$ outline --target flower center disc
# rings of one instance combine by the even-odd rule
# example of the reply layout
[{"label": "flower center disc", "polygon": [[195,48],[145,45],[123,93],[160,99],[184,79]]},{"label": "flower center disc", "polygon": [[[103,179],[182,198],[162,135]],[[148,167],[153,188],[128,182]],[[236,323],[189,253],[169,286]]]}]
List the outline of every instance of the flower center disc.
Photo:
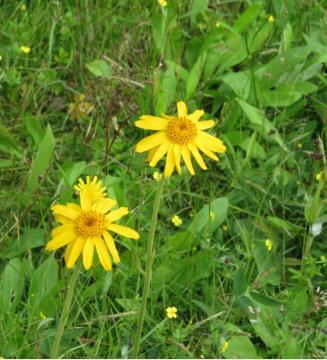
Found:
[{"label": "flower center disc", "polygon": [[75,228],[78,235],[84,238],[97,237],[101,236],[105,230],[105,216],[96,212],[91,210],[92,211],[86,211],[81,214],[76,220],[75,224]]},{"label": "flower center disc", "polygon": [[167,130],[167,135],[168,137],[173,143],[182,145],[190,143],[194,139],[197,134],[197,129],[196,125],[193,124],[192,121],[186,118],[181,118],[172,120],[168,123]]}]

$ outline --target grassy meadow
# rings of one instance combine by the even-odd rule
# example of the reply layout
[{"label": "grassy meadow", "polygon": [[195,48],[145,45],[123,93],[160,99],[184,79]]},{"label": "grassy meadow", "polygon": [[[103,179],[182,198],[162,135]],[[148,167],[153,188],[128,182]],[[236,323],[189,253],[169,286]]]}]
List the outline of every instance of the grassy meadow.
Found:
[{"label": "grassy meadow", "polygon": [[[143,0],[0,1],[0,358],[49,358],[54,354],[61,358],[251,358],[327,358],[327,167],[326,163],[327,141],[327,16],[325,0]],[[137,231],[141,238],[134,240],[112,233],[121,259],[106,272],[96,252],[89,271],[81,267],[81,257],[73,268],[66,268],[64,247],[52,252],[45,250],[53,229],[58,226],[52,210],[54,204],[80,203],[74,184],[88,176],[97,176],[119,207],[128,207],[129,212],[120,223]],[[181,175],[176,171],[164,180],[165,158],[151,168],[146,153],[135,152],[136,143],[155,132],[137,128],[134,123],[143,115],[176,115],[178,101],[184,101],[190,113],[198,109],[204,109],[203,120],[215,120],[215,126],[205,132],[220,139],[226,147],[226,153],[218,154],[219,162],[203,156],[208,170],[202,170],[193,157],[194,177],[182,160]],[[145,283],[151,279],[138,353],[133,353]],[[52,351],[63,312],[67,317],[57,353]],[[77,275],[70,308],[64,304],[73,274]],[[155,223],[155,207],[159,205],[153,248],[146,249]],[[164,191],[154,203],[161,185]]]}]

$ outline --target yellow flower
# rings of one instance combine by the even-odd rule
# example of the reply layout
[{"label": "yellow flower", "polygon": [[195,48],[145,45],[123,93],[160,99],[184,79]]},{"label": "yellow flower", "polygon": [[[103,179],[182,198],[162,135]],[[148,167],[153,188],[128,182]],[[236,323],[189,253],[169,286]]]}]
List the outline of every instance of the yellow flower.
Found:
[{"label": "yellow flower", "polygon": [[25,12],[27,9],[27,8],[26,4],[22,4],[21,9],[21,11]]},{"label": "yellow flower", "polygon": [[87,115],[93,110],[94,106],[89,102],[85,101],[85,95],[81,94],[75,96],[75,102],[73,103],[69,103],[68,106],[68,112],[73,120],[78,120]]},{"label": "yellow flower", "polygon": [[111,257],[114,263],[118,263],[120,260],[113,238],[109,232],[110,231],[132,239],[139,239],[139,234],[134,230],[128,227],[113,223],[128,213],[127,207],[121,207],[115,210],[111,210],[116,204],[115,200],[107,198],[103,198],[99,201],[93,202],[93,197],[89,195],[89,191],[80,191],[80,205],[73,203],[65,205],[58,204],[51,207],[56,219],[61,225],[52,230],[52,238],[46,246],[46,250],[53,251],[68,245],[64,256],[67,268],[72,268],[82,253],[84,268],[89,270],[93,262],[94,247],[96,248],[100,262],[106,271],[111,270],[112,266]]},{"label": "yellow flower", "polygon": [[195,110],[192,114],[188,114],[186,105],[182,100],[177,103],[178,116],[171,116],[163,115],[159,117],[148,115],[143,115],[135,124],[138,128],[153,130],[159,130],[158,132],[141,140],[136,146],[136,151],[140,153],[148,151],[151,151],[150,162],[150,166],[155,167],[158,161],[167,154],[165,170],[165,177],[170,176],[173,172],[175,168],[180,175],[182,173],[181,166],[181,158],[183,159],[189,172],[193,175],[195,174],[191,159],[192,154],[200,167],[205,170],[207,169],[199,150],[212,159],[218,161],[218,157],[213,152],[224,153],[227,149],[221,140],[202,131],[213,127],[216,123],[212,120],[198,121],[204,115],[204,110]]},{"label": "yellow flower", "polygon": [[228,230],[228,226],[227,225],[223,225],[223,227],[222,225],[223,231],[227,232]]},{"label": "yellow flower", "polygon": [[27,54],[30,53],[31,50],[30,47],[25,46],[21,46],[20,49],[23,53]]},{"label": "yellow flower", "polygon": [[172,221],[176,227],[177,227],[181,226],[183,222],[181,218],[177,215],[175,215],[172,219]]},{"label": "yellow flower", "polygon": [[213,221],[214,221],[216,216],[214,212],[212,211],[211,210],[209,214],[210,216],[210,220]]},{"label": "yellow flower", "polygon": [[162,176],[163,175],[158,172],[156,170],[153,174],[153,179],[157,181],[159,181],[161,178]]},{"label": "yellow flower", "polygon": [[321,180],[322,176],[322,172],[320,172],[316,174],[316,181],[320,182],[319,181]]},{"label": "yellow flower", "polygon": [[93,178],[91,182],[90,176],[86,176],[86,182],[85,184],[82,178],[79,179],[79,183],[73,187],[78,193],[87,192],[89,197],[90,198],[92,203],[93,203],[100,200],[105,198],[106,196],[106,188],[102,186],[102,182],[100,179],[98,182],[98,178],[99,177],[95,176]]},{"label": "yellow flower", "polygon": [[221,24],[218,20],[215,25],[217,29],[218,28],[219,28]]},{"label": "yellow flower", "polygon": [[303,146],[302,143],[298,143],[297,146],[300,150]]},{"label": "yellow flower", "polygon": [[268,18],[269,23],[274,23],[275,21],[275,19],[273,15],[270,15]]},{"label": "yellow flower", "polygon": [[178,317],[177,312],[178,311],[176,307],[168,307],[166,310],[167,317],[170,319],[176,318]]},{"label": "yellow flower", "polygon": [[40,314],[40,318],[43,320],[45,320],[47,318],[43,313],[41,310]]},{"label": "yellow flower", "polygon": [[229,343],[225,340],[222,346],[221,351],[222,353],[226,351],[229,345]]},{"label": "yellow flower", "polygon": [[267,239],[266,241],[265,239],[265,244],[269,252],[270,250],[271,252],[273,245],[273,243],[271,239]]},{"label": "yellow flower", "polygon": [[167,2],[166,0],[158,0],[159,5],[163,7],[166,7],[168,3]]}]

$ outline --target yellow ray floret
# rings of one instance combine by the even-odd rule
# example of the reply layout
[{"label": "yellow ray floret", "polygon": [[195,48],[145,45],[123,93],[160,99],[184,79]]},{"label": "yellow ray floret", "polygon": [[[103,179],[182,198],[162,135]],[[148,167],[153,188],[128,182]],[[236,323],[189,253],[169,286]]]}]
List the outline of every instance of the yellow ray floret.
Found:
[{"label": "yellow ray floret", "polygon": [[136,151],[140,153],[149,151],[148,156],[149,166],[154,167],[166,155],[165,177],[170,176],[176,169],[179,174],[182,172],[181,166],[182,159],[191,175],[195,174],[191,158],[193,157],[202,169],[206,171],[207,167],[202,157],[201,152],[217,162],[219,160],[215,153],[224,153],[227,149],[221,140],[211,135],[207,134],[204,130],[211,128],[216,124],[213,120],[199,121],[204,114],[204,110],[197,110],[188,115],[187,106],[182,100],[177,103],[177,116],[171,116],[163,115],[160,117],[148,115],[143,115],[135,124],[137,127],[148,130],[157,130],[157,132],[141,140],[136,146]]},{"label": "yellow ray floret", "polygon": [[111,209],[117,204],[113,199],[103,198],[94,202],[90,203],[88,191],[80,190],[80,204],[54,205],[52,209],[56,219],[61,225],[52,230],[51,235],[52,238],[46,246],[46,250],[54,251],[67,245],[65,253],[65,260],[67,268],[72,268],[81,254],[83,258],[83,263],[86,270],[91,268],[93,261],[94,250],[95,248],[100,262],[105,270],[108,271],[112,269],[112,261],[119,264],[120,258],[114,240],[110,233],[110,231],[128,238],[139,239],[139,234],[134,230],[128,227],[113,223],[128,214],[128,210],[125,206],[114,210]]},{"label": "yellow ray floret", "polygon": [[86,176],[86,184],[82,178],[79,178],[78,182],[79,183],[74,186],[74,189],[79,193],[86,193],[88,196],[88,200],[92,203],[96,202],[106,197],[106,188],[102,186],[102,181],[98,180],[98,176],[94,176],[92,180],[91,180],[90,176]]}]

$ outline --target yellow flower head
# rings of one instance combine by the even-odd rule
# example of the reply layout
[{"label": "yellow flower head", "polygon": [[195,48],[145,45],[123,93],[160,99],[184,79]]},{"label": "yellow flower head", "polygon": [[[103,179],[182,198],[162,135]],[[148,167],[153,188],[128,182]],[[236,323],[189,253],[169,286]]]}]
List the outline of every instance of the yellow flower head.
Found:
[{"label": "yellow flower head", "polygon": [[103,198],[95,202],[93,198],[88,191],[81,190],[80,193],[80,205],[73,203],[65,205],[58,204],[51,207],[56,219],[61,225],[52,230],[52,239],[46,244],[46,250],[53,251],[68,245],[64,256],[67,268],[72,268],[82,253],[84,267],[87,271],[93,263],[94,247],[96,249],[100,262],[106,271],[110,271],[112,267],[112,261],[117,264],[120,260],[113,238],[110,233],[110,231],[129,238],[135,239],[139,239],[139,234],[134,230],[128,227],[113,223],[127,214],[129,210],[125,207],[121,207],[115,210],[112,210],[116,203],[115,199]]},{"label": "yellow flower head", "polygon": [[153,179],[157,181],[159,181],[161,178],[162,176],[163,175],[158,172],[156,170],[153,174]]},{"label": "yellow flower head", "polygon": [[221,348],[221,351],[222,353],[226,351],[229,345],[229,343],[225,340]]},{"label": "yellow flower head", "polygon": [[29,54],[31,50],[30,47],[25,46],[21,46],[20,49],[23,53],[28,54]]},{"label": "yellow flower head", "polygon": [[265,244],[268,251],[271,251],[273,246],[273,243],[271,239],[267,239],[266,241],[265,239]]},{"label": "yellow flower head", "polygon": [[214,212],[212,211],[211,210],[209,216],[210,214],[210,220],[213,221],[214,221],[216,216]]},{"label": "yellow flower head", "polygon": [[218,20],[215,25],[217,29],[218,28],[222,25],[221,24]]},{"label": "yellow flower head", "polygon": [[318,181],[318,183],[321,179],[322,177],[322,173],[320,170],[320,172],[316,174],[316,181]]},{"label": "yellow flower head", "polygon": [[25,12],[27,9],[27,7],[25,3],[23,5],[22,3],[21,10],[21,11]]},{"label": "yellow flower head", "polygon": [[167,2],[166,0],[158,0],[159,5],[163,7],[166,7],[168,3]]},{"label": "yellow flower head", "polygon": [[177,312],[178,311],[176,307],[168,307],[166,310],[167,317],[170,319],[176,318],[178,317]]},{"label": "yellow flower head", "polygon": [[177,103],[178,116],[171,116],[163,115],[159,117],[148,115],[144,115],[134,124],[139,128],[151,130],[158,130],[158,132],[147,137],[140,141],[136,146],[136,151],[140,153],[148,151],[151,153],[150,158],[150,166],[153,167],[167,154],[166,164],[164,173],[166,177],[171,175],[176,167],[178,174],[182,174],[181,165],[182,158],[188,170],[193,175],[195,174],[191,159],[191,155],[193,156],[200,167],[205,170],[208,169],[199,150],[212,159],[218,161],[218,157],[214,153],[224,153],[227,149],[221,140],[203,131],[212,127],[216,124],[213,120],[199,121],[204,114],[204,110],[195,110],[192,114],[188,114],[186,104],[182,101]]},{"label": "yellow flower head", "polygon": [[275,21],[275,19],[273,15],[270,15],[268,18],[268,22],[270,23],[274,23]]},{"label": "yellow flower head", "polygon": [[86,176],[86,184],[81,177],[79,180],[79,183],[73,187],[75,190],[80,193],[85,192],[89,198],[90,198],[92,203],[93,203],[102,199],[106,197],[106,188],[102,186],[102,182],[100,179],[98,182],[98,177],[96,176],[95,175],[91,181],[90,176]]},{"label": "yellow flower head", "polygon": [[181,218],[177,215],[175,215],[172,219],[173,224],[177,227],[181,226],[183,222]]}]

